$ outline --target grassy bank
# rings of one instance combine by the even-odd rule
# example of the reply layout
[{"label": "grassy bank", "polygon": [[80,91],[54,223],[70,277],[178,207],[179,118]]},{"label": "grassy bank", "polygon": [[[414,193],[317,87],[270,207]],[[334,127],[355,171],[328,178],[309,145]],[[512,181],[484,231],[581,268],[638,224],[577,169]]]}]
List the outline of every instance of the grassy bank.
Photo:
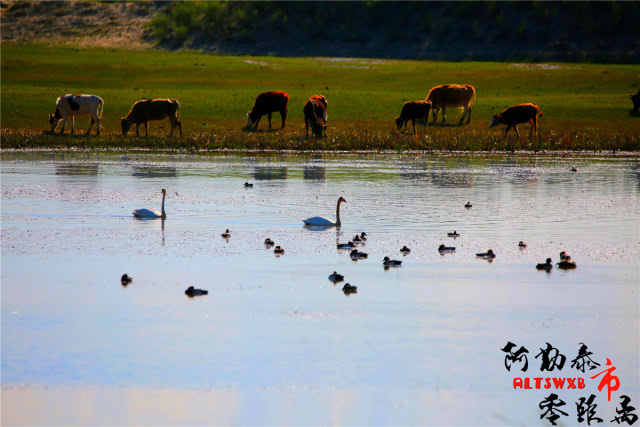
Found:
[{"label": "grassy bank", "polygon": [[[3,43],[2,66],[2,148],[65,147],[79,146],[100,148],[137,147],[145,148],[208,149],[230,148],[237,149],[453,149],[458,150],[535,149],[640,150],[640,118],[632,116],[628,95],[640,86],[640,66],[567,64],[525,65],[500,63],[352,60],[321,58],[289,58],[212,56],[194,52],[128,51]],[[478,96],[470,124],[460,127],[438,124],[427,127],[427,138],[396,134],[394,121],[404,102],[424,98],[432,86],[453,82],[474,84]],[[103,134],[99,137],[49,135],[47,117],[55,108],[55,100],[65,93],[92,93],[104,98]],[[185,134],[183,139],[168,139],[169,121],[150,123],[151,138],[121,137],[119,121],[135,101],[144,98],[177,98],[181,104],[180,116]],[[536,102],[545,113],[539,122],[540,137],[518,141],[513,134],[502,142],[500,128],[488,129],[490,117],[508,106],[523,102]],[[261,121],[258,132],[242,130],[257,94],[266,90],[285,90],[291,95],[286,129],[266,133],[266,117]],[[320,141],[304,138],[302,107],[310,95],[322,93],[329,99],[329,138]],[[446,116],[450,124],[456,124],[463,110],[449,109]],[[76,133],[85,132],[89,118],[76,119]],[[275,113],[272,124],[279,128],[281,118]],[[529,125],[521,125],[521,134],[528,134]]]}]

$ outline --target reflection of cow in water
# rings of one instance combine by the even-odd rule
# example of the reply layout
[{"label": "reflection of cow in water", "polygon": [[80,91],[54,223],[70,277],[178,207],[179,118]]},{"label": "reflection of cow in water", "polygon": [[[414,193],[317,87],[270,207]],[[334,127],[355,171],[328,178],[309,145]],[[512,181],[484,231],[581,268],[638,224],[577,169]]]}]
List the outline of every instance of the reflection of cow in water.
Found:
[{"label": "reflection of cow in water", "polygon": [[278,91],[274,92],[263,92],[257,96],[253,109],[247,113],[247,128],[257,128],[258,123],[263,115],[267,114],[269,123],[269,129],[271,129],[271,119],[273,111],[281,113],[282,123],[281,129],[285,127],[288,106],[289,96],[286,92]]},{"label": "reflection of cow in water", "polygon": [[415,120],[419,119],[424,121],[424,128],[423,132],[426,133],[426,129],[428,118],[432,105],[431,101],[412,101],[404,103],[400,116],[395,118],[398,132],[404,125],[404,130],[406,131],[407,122],[411,119],[415,136],[416,133]]},{"label": "reflection of cow in water", "polygon": [[630,97],[632,101],[634,106],[633,110],[634,114],[638,114],[640,107],[640,90],[639,88],[638,93],[634,94],[630,94]]},{"label": "reflection of cow in water", "polygon": [[502,124],[508,125],[502,138],[504,139],[508,131],[513,127],[519,138],[521,138],[516,125],[528,122],[531,123],[530,137],[535,129],[537,135],[537,116],[543,117],[543,113],[536,104],[530,103],[525,104],[521,104],[509,107],[498,114],[492,116],[492,120],[490,126],[491,128]]},{"label": "reflection of cow in water", "polygon": [[445,112],[447,107],[464,107],[464,112],[458,124],[462,125],[465,115],[467,116],[467,125],[470,121],[471,109],[475,102],[475,89],[470,85],[461,85],[451,84],[438,86],[431,89],[426,99],[432,102],[433,122],[436,122],[439,110],[442,109],[443,118],[442,123],[446,120]]},{"label": "reflection of cow in water", "polygon": [[54,132],[60,121],[62,120],[63,125],[60,133],[64,133],[67,121],[70,117],[71,121],[71,133],[74,133],[74,116],[91,115],[91,122],[86,134],[89,134],[94,123],[97,123],[97,131],[96,135],[100,135],[101,120],[104,102],[100,97],[93,95],[77,95],[69,94],[57,99],[56,104],[56,109],[54,114],[49,114],[49,122],[51,126],[50,132]]},{"label": "reflection of cow in water", "polygon": [[305,104],[303,110],[305,121],[305,138],[308,138],[309,125],[311,126],[312,134],[322,139],[323,131],[324,131],[326,137],[326,124],[328,119],[327,112],[327,108],[328,102],[323,95],[313,95]]}]

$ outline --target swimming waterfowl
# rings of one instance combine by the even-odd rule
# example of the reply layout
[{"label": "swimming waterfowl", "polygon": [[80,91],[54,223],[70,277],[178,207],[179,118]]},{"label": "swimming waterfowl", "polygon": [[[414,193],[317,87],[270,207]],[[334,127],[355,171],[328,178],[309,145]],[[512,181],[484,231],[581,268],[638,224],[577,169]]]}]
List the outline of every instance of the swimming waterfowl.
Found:
[{"label": "swimming waterfowl", "polygon": [[362,241],[366,241],[367,240],[366,236],[368,235],[364,232],[363,231],[360,235],[360,237]]},{"label": "swimming waterfowl", "polygon": [[162,197],[161,210],[160,212],[154,209],[145,209],[147,208],[132,210],[132,215],[136,218],[150,218],[148,219],[157,218],[162,218],[162,219],[166,218],[166,215],[164,207],[165,204],[166,190],[162,188]]},{"label": "swimming waterfowl", "polygon": [[540,263],[536,265],[536,269],[541,270],[550,271],[553,267],[552,260],[551,258],[547,258],[545,263]]},{"label": "swimming waterfowl", "polygon": [[251,183],[245,182],[244,185],[245,188],[252,188],[253,186],[253,184]]},{"label": "swimming waterfowl", "polygon": [[334,226],[339,227],[341,226],[340,213],[340,204],[347,201],[341,196],[338,200],[336,210],[336,220],[334,221],[330,219],[323,217],[314,217],[303,219],[304,225],[321,226]]},{"label": "swimming waterfowl", "polygon": [[403,246],[400,250],[401,253],[403,253],[403,255],[406,255],[410,253],[411,251],[407,246]]},{"label": "swimming waterfowl", "polygon": [[455,251],[456,248],[454,247],[447,247],[443,244],[441,244],[438,249],[439,252],[451,252]]},{"label": "swimming waterfowl", "polygon": [[447,233],[448,236],[451,237],[458,237],[461,235],[454,230],[455,231]]},{"label": "swimming waterfowl", "polygon": [[571,172],[577,172],[577,169],[574,167],[572,167],[571,170]]},{"label": "swimming waterfowl", "polygon": [[231,236],[229,229],[228,230],[227,228],[225,232],[221,234],[222,237],[226,239],[230,238]]},{"label": "swimming waterfowl", "polygon": [[486,253],[476,253],[476,256],[488,259],[492,259],[496,257],[496,256],[492,250],[493,249],[488,249]]},{"label": "swimming waterfowl", "polygon": [[465,208],[471,208],[472,206],[473,205],[469,202],[468,201],[465,205]]},{"label": "swimming waterfowl", "polygon": [[347,242],[349,243],[342,243],[337,244],[337,249],[350,249],[354,247],[355,246],[353,242],[351,241]]},{"label": "swimming waterfowl", "polygon": [[205,295],[207,295],[209,291],[200,289],[196,289],[192,286],[189,286],[185,292],[185,294],[189,296],[190,297]]},{"label": "swimming waterfowl", "polygon": [[566,260],[570,260],[570,255],[566,254],[565,250],[559,253],[560,259],[562,261]]},{"label": "swimming waterfowl", "polygon": [[344,280],[344,276],[339,274],[335,271],[334,270],[333,274],[329,275],[329,280],[335,283],[340,282]]},{"label": "swimming waterfowl", "polygon": [[353,239],[351,240],[355,243],[361,243],[362,241],[361,237],[359,235],[355,235]]},{"label": "swimming waterfowl", "polygon": [[522,249],[527,247],[527,244],[522,241],[521,240],[518,244],[518,247]]},{"label": "swimming waterfowl", "polygon": [[385,256],[383,260],[383,265],[386,266],[401,266],[402,262],[403,261],[396,260],[392,260],[387,256]]},{"label": "swimming waterfowl", "polygon": [[357,249],[354,249],[350,254],[351,259],[353,260],[364,259],[368,258],[368,254],[363,252],[359,252]]},{"label": "swimming waterfowl", "polygon": [[568,259],[560,261],[561,262],[557,263],[558,267],[562,269],[574,269],[577,267],[575,262],[571,261],[569,256]]},{"label": "swimming waterfowl", "polygon": [[270,238],[266,238],[268,239],[265,239],[264,244],[267,246],[273,246],[274,244],[274,243]]},{"label": "swimming waterfowl", "polygon": [[357,287],[355,286],[353,286],[348,283],[344,285],[344,286],[342,289],[345,294],[356,293],[357,293]]},{"label": "swimming waterfowl", "polygon": [[276,246],[274,249],[274,253],[277,254],[284,254],[284,249],[279,246]]},{"label": "swimming waterfowl", "polygon": [[121,278],[121,284],[124,286],[126,286],[132,283],[133,278],[127,275],[128,274],[123,274]]}]

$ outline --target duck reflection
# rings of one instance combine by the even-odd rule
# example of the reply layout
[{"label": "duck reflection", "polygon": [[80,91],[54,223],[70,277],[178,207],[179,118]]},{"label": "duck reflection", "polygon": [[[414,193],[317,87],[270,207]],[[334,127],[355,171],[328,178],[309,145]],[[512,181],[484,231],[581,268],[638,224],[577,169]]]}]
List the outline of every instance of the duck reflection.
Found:
[{"label": "duck reflection", "polygon": [[134,166],[134,172],[131,176],[142,178],[171,178],[178,177],[178,169],[174,167],[146,167]]}]

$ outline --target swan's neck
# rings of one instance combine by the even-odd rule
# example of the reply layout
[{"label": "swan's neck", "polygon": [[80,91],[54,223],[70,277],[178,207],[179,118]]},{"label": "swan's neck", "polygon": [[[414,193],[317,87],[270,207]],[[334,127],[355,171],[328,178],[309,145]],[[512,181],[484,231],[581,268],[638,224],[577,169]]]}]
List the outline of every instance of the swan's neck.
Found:
[{"label": "swan's neck", "polygon": [[166,193],[163,193],[163,196],[161,206],[161,215],[162,217],[166,217],[165,208],[164,209]]},{"label": "swan's neck", "polygon": [[340,214],[340,207],[341,201],[338,201],[336,211],[336,221],[335,225],[338,227],[342,226],[341,225]]}]

